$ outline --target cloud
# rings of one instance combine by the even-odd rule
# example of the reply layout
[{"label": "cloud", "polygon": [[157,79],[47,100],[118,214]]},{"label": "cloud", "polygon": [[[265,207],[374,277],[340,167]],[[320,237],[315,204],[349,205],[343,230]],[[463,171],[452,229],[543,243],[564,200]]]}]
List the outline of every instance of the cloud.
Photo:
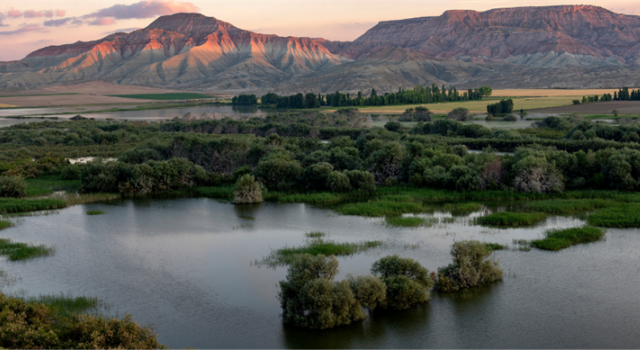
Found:
[{"label": "cloud", "polygon": [[190,2],[182,2],[175,0],[145,0],[129,5],[118,4],[108,8],[103,9],[88,15],[82,16],[85,18],[89,18],[96,17],[101,18],[108,17],[118,19],[139,19],[150,18],[163,15],[168,15],[183,12],[197,12],[198,8]]},{"label": "cloud", "polygon": [[94,20],[88,23],[90,25],[100,26],[109,25],[116,23],[116,20],[112,18],[108,17],[104,17],[102,18],[97,18]]},{"label": "cloud", "polygon": [[56,10],[55,9],[55,13],[57,17],[64,17],[66,12],[63,10],[58,10],[60,9]]},{"label": "cloud", "polygon": [[19,18],[23,16],[22,11],[18,10],[16,10],[12,8],[12,9],[7,12],[7,16],[11,18]]},{"label": "cloud", "polygon": [[0,32],[0,35],[17,35],[30,32],[48,32],[46,29],[39,24],[28,24],[16,30],[12,31],[8,31]]},{"label": "cloud", "polygon": [[[46,21],[42,24],[46,27],[58,27],[66,24],[70,21],[74,20],[76,19],[72,17],[68,17],[68,18],[57,19],[49,20]],[[79,22],[82,23],[82,21]]]}]

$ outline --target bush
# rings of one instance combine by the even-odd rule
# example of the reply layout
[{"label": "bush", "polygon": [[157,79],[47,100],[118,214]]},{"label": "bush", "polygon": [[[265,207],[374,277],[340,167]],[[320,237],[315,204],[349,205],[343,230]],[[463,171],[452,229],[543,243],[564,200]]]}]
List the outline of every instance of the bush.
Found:
[{"label": "bush", "polygon": [[416,304],[425,302],[430,299],[430,291],[433,287],[435,283],[435,274],[430,274],[428,270],[422,266],[415,260],[408,258],[401,258],[396,255],[381,258],[374,263],[371,270],[372,274],[379,277],[383,281],[386,286],[386,298],[380,307],[391,309],[400,310],[407,309]]},{"label": "bush", "polygon": [[384,126],[388,131],[397,132],[402,128],[402,124],[400,122],[392,121],[388,121]]},{"label": "bush", "polygon": [[286,280],[279,282],[280,289],[278,296],[283,312],[282,316],[284,323],[306,328],[317,329],[326,329],[348,324],[365,318],[362,308],[351,289],[349,281],[336,282],[332,281],[338,272],[338,260],[334,257],[314,256],[308,254],[296,255],[288,269]]},{"label": "bush", "polygon": [[303,175],[305,186],[307,190],[325,190],[327,186],[327,181],[329,176],[334,169],[332,165],[326,162],[320,162],[322,163],[317,163],[310,166],[305,169]]},{"label": "bush", "polygon": [[261,160],[256,169],[256,176],[262,180],[269,189],[281,191],[290,191],[297,187],[304,171],[298,162],[280,158],[275,158],[273,159]]},{"label": "bush", "polygon": [[503,118],[504,121],[515,122],[517,121],[517,117],[511,114],[508,115]]},{"label": "bush", "polygon": [[26,196],[26,192],[27,184],[23,177],[16,176],[0,176],[0,197],[7,197],[20,198]]},{"label": "bush", "polygon": [[376,188],[375,182],[373,174],[366,171],[352,170],[344,173],[349,177],[350,183],[352,188],[360,192],[373,194],[375,192]]},{"label": "bush", "polygon": [[338,193],[344,193],[350,191],[352,188],[350,182],[349,177],[343,173],[336,171],[332,171],[329,175],[327,179],[327,186],[331,192]]},{"label": "bush", "polygon": [[235,204],[258,203],[263,202],[262,187],[255,179],[253,175],[245,174],[236,182],[234,193],[234,198],[232,202]]},{"label": "bush", "polygon": [[470,240],[455,242],[453,245],[450,253],[453,258],[453,263],[445,267],[438,269],[438,279],[436,288],[440,291],[445,292],[451,292],[466,288],[484,285],[503,278],[503,271],[500,267],[498,261],[488,258],[492,253],[492,249],[488,249],[486,244],[478,241]]},{"label": "bush", "polygon": [[81,167],[77,164],[71,164],[61,169],[61,179],[66,180],[79,180],[81,175]]},{"label": "bush", "polygon": [[448,113],[447,118],[448,119],[459,121],[472,121],[473,119],[473,115],[471,115],[468,109],[461,107],[459,107],[452,110],[452,111]]}]

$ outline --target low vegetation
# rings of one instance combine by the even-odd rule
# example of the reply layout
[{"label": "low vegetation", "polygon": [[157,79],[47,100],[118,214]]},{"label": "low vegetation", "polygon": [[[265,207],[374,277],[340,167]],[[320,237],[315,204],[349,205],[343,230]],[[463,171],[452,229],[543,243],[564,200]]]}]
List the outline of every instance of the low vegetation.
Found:
[{"label": "low vegetation", "polygon": [[[302,254],[308,254],[312,256],[324,255],[327,256],[337,256],[352,255],[357,253],[384,246],[384,243],[380,241],[365,241],[354,243],[345,242],[341,243],[329,240],[324,240],[319,237],[308,242],[304,245],[295,247],[286,247],[271,251],[270,255],[263,259],[261,263],[270,266],[274,266],[290,264],[294,260],[295,256]],[[314,233],[313,236],[319,236],[319,233]]]},{"label": "low vegetation", "polygon": [[78,297],[74,297],[69,294],[67,295],[62,294],[58,295],[41,295],[37,297],[30,297],[20,298],[29,303],[43,304],[60,316],[71,316],[75,314],[85,313],[89,311],[97,311],[99,307],[106,306],[103,302],[99,301],[97,297],[86,297],[82,296]]},{"label": "low vegetation", "polygon": [[30,211],[34,211],[56,209],[66,207],[67,203],[63,200],[57,199],[27,199],[5,198],[0,198],[0,213],[14,213]]},{"label": "low vegetation", "polygon": [[502,226],[509,227],[530,226],[546,219],[546,214],[542,213],[525,213],[503,212],[496,213],[476,218],[473,221],[477,224],[487,226]]},{"label": "low vegetation", "polygon": [[466,202],[464,203],[448,203],[443,206],[443,210],[444,209],[450,212],[454,215],[466,215],[472,212],[480,210],[483,206],[481,204],[472,202]]},{"label": "low vegetation", "polygon": [[604,231],[598,228],[592,227],[577,227],[575,228],[552,230],[546,232],[546,237],[542,239],[530,241],[532,246],[539,249],[556,251],[567,248],[576,244],[593,242],[602,238],[604,234]]},{"label": "low vegetation", "polygon": [[12,222],[4,220],[0,220],[0,230],[3,229],[13,226]]},{"label": "low vegetation", "polygon": [[618,205],[601,209],[593,213],[588,216],[588,224],[594,226],[618,228],[640,227],[640,204],[632,203],[628,203],[630,204]]},{"label": "low vegetation", "polygon": [[597,199],[583,200],[585,199],[577,200],[563,200],[559,199],[555,200],[535,201],[527,204],[526,206],[528,210],[550,214],[570,215],[584,212],[593,211],[597,209],[605,208],[616,204],[615,202],[610,200]]},{"label": "low vegetation", "polygon": [[87,215],[100,215],[105,214],[105,212],[100,210],[93,210],[91,211],[87,211]]},{"label": "low vegetation", "polygon": [[259,203],[263,202],[263,193],[262,185],[256,181],[253,175],[246,174],[239,178],[235,186],[233,202],[234,204],[238,204]]},{"label": "low vegetation", "polygon": [[25,243],[14,242],[9,239],[0,238],[0,255],[7,256],[10,261],[17,261],[31,259],[36,257],[52,255],[55,251],[54,248],[43,245],[33,245]]},{"label": "low vegetation", "polygon": [[355,203],[350,203],[339,206],[334,209],[337,212],[344,215],[353,215],[371,217],[393,216],[405,213],[421,213],[424,209],[421,203],[409,202],[399,202],[378,200],[380,201],[376,201]]},{"label": "low vegetation", "polygon": [[136,99],[161,100],[167,100],[190,99],[210,99],[214,97],[210,95],[201,94],[197,93],[160,93],[158,94],[139,94],[117,95],[112,95],[115,97],[129,98]]},{"label": "low vegetation", "polygon": [[[28,302],[17,298],[8,297],[0,293],[0,347],[7,348],[107,348],[155,349],[163,346],[157,342],[155,333],[148,328],[142,327],[135,323],[129,314],[122,319],[107,319],[98,316],[73,314],[69,315],[59,311],[62,307],[60,300],[43,300],[55,302],[51,307],[37,301]],[[83,301],[73,301],[72,304],[87,304]]]}]

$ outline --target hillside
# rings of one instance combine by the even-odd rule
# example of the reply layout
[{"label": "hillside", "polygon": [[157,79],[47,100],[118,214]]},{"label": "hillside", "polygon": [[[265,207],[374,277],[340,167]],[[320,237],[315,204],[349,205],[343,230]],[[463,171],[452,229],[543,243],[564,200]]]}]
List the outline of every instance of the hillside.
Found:
[{"label": "hillside", "polygon": [[95,41],[48,47],[35,51],[20,61],[0,62],[0,90],[32,89],[45,86],[93,81],[132,85],[229,93],[274,91],[283,93],[303,90],[321,92],[368,90],[391,91],[416,85],[449,84],[464,88],[488,84],[496,88],[544,88],[555,87],[588,88],[627,86],[640,86],[640,17],[614,13],[595,6],[553,6],[497,9],[484,12],[468,11],[448,11],[440,16],[381,22],[353,42],[334,42],[321,39],[286,37],[253,33],[214,18],[198,14],[178,14],[160,17],[147,27],[130,33],[117,33]]}]

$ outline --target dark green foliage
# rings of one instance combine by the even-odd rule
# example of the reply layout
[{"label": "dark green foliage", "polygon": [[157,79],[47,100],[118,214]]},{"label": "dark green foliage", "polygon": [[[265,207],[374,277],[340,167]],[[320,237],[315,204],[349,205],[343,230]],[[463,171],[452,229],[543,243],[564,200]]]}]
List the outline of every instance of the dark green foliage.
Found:
[{"label": "dark green foliage", "polygon": [[66,202],[62,200],[56,199],[22,199],[4,198],[0,198],[0,213],[14,213],[30,211],[35,211],[62,208],[66,206]]},{"label": "dark green foliage", "polygon": [[262,187],[255,179],[253,175],[246,174],[239,178],[235,185],[233,204],[259,203],[263,201],[263,191]]},{"label": "dark green foliage", "polygon": [[310,166],[305,169],[303,175],[303,180],[305,184],[305,188],[308,190],[316,190],[320,191],[324,190],[328,188],[328,180],[329,176],[333,171],[333,167],[330,163],[322,162],[321,163],[317,163]]},{"label": "dark green foliage", "polygon": [[12,261],[25,260],[37,257],[50,255],[54,253],[55,249],[44,245],[40,245],[36,246],[24,243],[15,243],[8,239],[0,239],[0,255],[5,255]]},{"label": "dark green foliage", "polygon": [[105,212],[100,210],[93,210],[91,211],[87,211],[87,215],[100,215],[105,214]]},{"label": "dark green foliage", "polygon": [[444,209],[450,211],[454,215],[463,215],[481,209],[482,205],[478,203],[470,202],[465,202],[463,203],[448,203],[443,206]]},{"label": "dark green foliage", "polygon": [[27,184],[23,177],[16,176],[0,176],[0,197],[7,197],[20,198],[26,196],[26,192]]},{"label": "dark green foliage", "polygon": [[256,95],[252,94],[253,95],[244,95],[234,96],[232,99],[232,104],[235,105],[256,105],[257,103],[257,99]]},{"label": "dark green foliage", "polygon": [[288,191],[295,189],[298,185],[304,171],[298,161],[290,160],[290,156],[283,154],[274,154],[274,155],[267,157],[259,162],[255,172],[256,176],[271,190]]},{"label": "dark green foliage", "polygon": [[453,258],[453,263],[445,267],[438,269],[437,290],[444,292],[451,292],[467,288],[484,285],[502,279],[503,272],[499,265],[498,261],[490,258],[493,248],[484,243],[478,241],[470,240],[454,242],[450,253]]},{"label": "dark green foliage", "polygon": [[511,227],[526,226],[532,225],[546,219],[546,214],[542,213],[524,213],[502,212],[497,213],[475,218],[474,221],[476,224],[490,226],[507,226]]},{"label": "dark green foliage", "polygon": [[416,304],[428,301],[431,297],[430,292],[435,283],[435,274],[430,274],[428,270],[422,266],[415,260],[408,258],[402,258],[396,255],[384,257],[374,263],[371,270],[372,274],[379,277],[383,281],[386,286],[386,298],[380,306],[384,308],[399,310],[407,309]]},{"label": "dark green foliage", "polygon": [[75,164],[71,164],[66,167],[63,168],[60,173],[60,178],[63,180],[79,180],[80,178],[81,173],[81,169],[79,165]]},{"label": "dark green foliage", "polygon": [[234,190],[233,186],[225,186],[221,187],[196,187],[195,192],[199,195],[206,197],[214,198],[229,199],[233,196]]},{"label": "dark green foliage", "polygon": [[633,227],[640,227],[640,204],[630,203],[629,204],[617,205],[598,210],[588,216],[588,223],[593,226],[610,227],[618,228]]},{"label": "dark green foliage", "polygon": [[487,113],[491,115],[506,114],[512,113],[513,111],[513,107],[514,105],[512,99],[507,99],[509,100],[502,100],[498,103],[492,104],[487,105]]},{"label": "dark green foliage", "polygon": [[517,117],[511,114],[508,115],[503,118],[504,121],[515,122],[517,121]]},{"label": "dark green foliage", "polygon": [[28,302],[15,298],[9,298],[0,293],[0,347],[7,348],[116,348],[155,349],[163,347],[157,342],[155,333],[147,328],[141,327],[134,322],[129,314],[123,320],[107,319],[90,315],[68,315],[62,310],[63,304],[72,305],[88,304],[83,301],[75,301],[62,303],[51,298],[45,298],[44,302],[53,302],[51,306],[47,306],[43,303],[34,301]]},{"label": "dark green foliage", "polygon": [[372,194],[375,192],[376,188],[375,182],[373,174],[366,171],[353,170],[345,172],[345,173],[349,178],[351,186],[353,189],[359,192]]},{"label": "dark green foliage", "polygon": [[385,129],[389,130],[390,131],[395,132],[399,131],[402,127],[402,124],[399,122],[393,121],[389,121],[384,125]]},{"label": "dark green foliage", "polygon": [[557,251],[568,247],[572,245],[583,243],[593,242],[601,239],[604,233],[601,229],[593,227],[578,227],[559,230],[551,230],[546,232],[546,238],[538,240],[531,241],[531,245],[539,249]]}]

